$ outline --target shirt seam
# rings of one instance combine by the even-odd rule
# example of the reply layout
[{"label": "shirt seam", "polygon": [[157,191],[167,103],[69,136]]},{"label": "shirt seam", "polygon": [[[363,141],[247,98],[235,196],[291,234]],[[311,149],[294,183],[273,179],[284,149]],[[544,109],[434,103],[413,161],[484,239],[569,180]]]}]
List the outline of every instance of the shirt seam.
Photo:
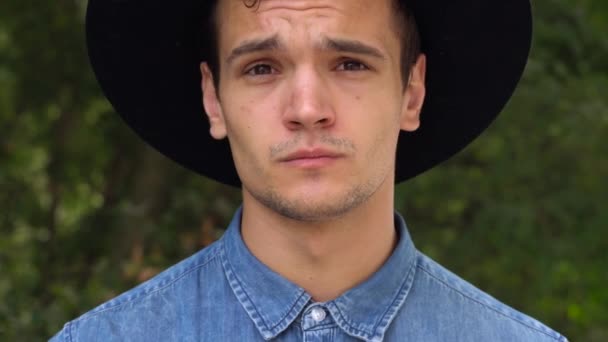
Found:
[{"label": "shirt seam", "polygon": [[[399,290],[389,306],[386,309],[381,317],[380,321],[374,326],[372,337],[373,338],[377,331],[379,326],[380,326],[386,317],[390,309],[394,306],[396,302],[399,298],[403,291],[404,293],[404,300],[411,288],[412,282],[408,283],[410,284],[409,289],[404,288],[406,285],[410,276],[414,277],[415,275],[410,274],[415,271],[416,262],[415,260],[416,256],[414,255],[408,271],[404,278]],[[395,310],[393,316],[397,314],[399,310]]]},{"label": "shirt seam", "polygon": [[[228,265],[230,274],[233,276],[244,294],[247,300],[251,305],[269,333],[276,337],[276,333],[274,332],[284,321],[288,317],[295,307],[306,294],[306,291],[300,291],[301,293],[297,298],[291,305],[285,314],[283,314],[279,320],[275,323],[271,325],[264,318],[260,312],[246,289],[243,285],[245,282],[239,278],[230,261],[225,250],[224,245],[220,246],[222,263],[223,264],[224,259]],[[234,294],[239,302],[240,302],[238,295]],[[224,267],[224,273],[226,270]],[[239,303],[242,305],[244,303]]]},{"label": "shirt seam", "polygon": [[[228,258],[225,249],[224,251],[224,246],[221,246],[221,254],[222,264],[224,264],[224,261],[229,264],[231,277],[233,277],[243,293],[246,298],[246,300],[250,303],[254,310],[256,314],[259,318],[268,332],[272,334],[271,329],[266,321],[252,300],[249,294],[243,286],[243,282],[232,268],[233,267]],[[237,299],[237,301],[241,302],[238,295],[235,292],[235,296]],[[224,267],[224,271],[226,274],[226,270]],[[230,279],[227,279],[229,283],[230,283]],[[232,290],[234,294],[234,289],[232,289]],[[255,319],[253,319],[253,320],[255,324]],[[239,303],[242,305],[244,303]],[[247,311],[245,307],[243,308]],[[228,276],[227,274],[224,276]]]},{"label": "shirt seam", "polygon": [[448,288],[462,296],[478,304],[487,310],[490,310],[500,315],[518,323],[526,327],[544,335],[556,341],[563,341],[562,336],[553,336],[548,333],[537,328],[515,317],[513,317],[494,308],[486,304],[475,298],[464,293],[438,277],[432,273],[432,272],[421,265],[417,265],[418,269],[419,268],[431,277]]},{"label": "shirt seam", "polygon": [[340,327],[334,322],[328,322],[330,323],[325,323],[318,325],[315,326],[308,329],[302,329],[306,332],[318,331],[321,330],[334,329],[338,327]]},{"label": "shirt seam", "polygon": [[[166,284],[158,288],[143,293],[121,303],[98,310],[94,311],[89,314],[75,320],[69,323],[76,322],[83,323],[103,313],[110,311],[115,310],[132,303],[138,301],[145,299],[157,293],[166,289],[198,269],[204,267],[215,259],[216,259],[219,252],[219,247],[212,254],[195,266],[192,267],[185,270],[174,279],[170,281]],[[71,337],[71,328],[70,330],[70,335]],[[72,340],[70,337],[70,342]]]},{"label": "shirt seam", "polygon": [[[410,265],[408,271],[404,277],[402,282],[397,293],[390,303],[387,308],[382,314],[380,320],[373,327],[371,331],[367,331],[354,327],[354,323],[347,319],[337,305],[334,304],[341,318],[346,324],[348,326],[351,333],[363,338],[370,340],[376,336],[376,332],[378,328],[383,321],[391,307],[393,306],[403,291],[406,291],[405,287],[412,271],[415,269],[416,263],[414,260]],[[397,310],[395,314],[399,311]]]},{"label": "shirt seam", "polygon": [[[298,303],[299,303],[303,296],[306,296],[306,292],[302,291],[301,292],[296,301],[294,301],[287,312],[286,312],[278,322],[271,327],[271,330],[275,330],[289,315],[294,309]],[[301,309],[296,315],[297,317],[301,311],[302,313]],[[304,305],[302,309],[304,309],[306,305]]]},{"label": "shirt seam", "polygon": [[69,342],[73,341],[72,334],[72,322],[68,322],[67,325],[67,329],[66,340]]}]

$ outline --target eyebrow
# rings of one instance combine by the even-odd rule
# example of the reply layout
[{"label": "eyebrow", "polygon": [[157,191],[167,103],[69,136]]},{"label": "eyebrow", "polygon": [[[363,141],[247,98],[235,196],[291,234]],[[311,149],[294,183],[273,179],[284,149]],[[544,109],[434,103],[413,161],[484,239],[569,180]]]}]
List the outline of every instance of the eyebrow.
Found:
[{"label": "eyebrow", "polygon": [[331,51],[351,53],[373,57],[381,59],[386,59],[385,56],[379,49],[356,40],[340,39],[325,38],[322,43],[322,49]]},{"label": "eyebrow", "polygon": [[[380,59],[386,59],[385,55],[378,49],[374,47],[357,40],[341,39],[327,38],[326,36],[322,41],[318,48],[322,51],[330,51],[346,53],[352,53],[360,55],[365,55]],[[230,64],[236,59],[244,55],[259,52],[281,50],[285,48],[279,39],[277,35],[271,37],[259,39],[247,40],[232,50],[226,60],[226,64]]]},{"label": "eyebrow", "polygon": [[265,51],[278,50],[282,48],[282,45],[279,41],[278,37],[276,35],[271,37],[263,39],[246,40],[240,45],[231,51],[229,55],[226,60],[226,64],[231,64],[235,59],[241,56],[252,53]]}]

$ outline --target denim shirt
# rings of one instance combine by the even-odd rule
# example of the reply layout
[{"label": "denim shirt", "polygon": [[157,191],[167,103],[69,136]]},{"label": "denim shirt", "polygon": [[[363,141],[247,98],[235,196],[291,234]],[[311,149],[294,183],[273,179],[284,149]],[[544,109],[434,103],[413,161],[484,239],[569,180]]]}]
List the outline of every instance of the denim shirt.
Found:
[{"label": "denim shirt", "polygon": [[252,255],[243,242],[240,232],[241,211],[239,208],[223,237],[215,243],[137,287],[105,303],[66,325],[51,341],[84,341],[88,342],[135,341],[344,341],[536,341],[567,341],[564,337],[535,320],[503,304],[456,276],[416,250],[401,216],[395,213],[395,224],[399,234],[399,241],[393,253],[381,268],[366,281],[333,300],[326,302],[314,302],[306,291],[268,268]]}]

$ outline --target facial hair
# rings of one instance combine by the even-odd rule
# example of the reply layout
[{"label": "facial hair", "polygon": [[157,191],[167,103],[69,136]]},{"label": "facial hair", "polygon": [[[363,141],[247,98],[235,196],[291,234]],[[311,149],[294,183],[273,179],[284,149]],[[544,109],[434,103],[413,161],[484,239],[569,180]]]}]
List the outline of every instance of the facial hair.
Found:
[{"label": "facial hair", "polygon": [[[282,216],[293,220],[307,222],[319,222],[333,220],[343,216],[364,203],[373,196],[387,178],[388,170],[384,170],[373,174],[377,175],[363,183],[355,184],[332,198],[320,199],[311,199],[301,196],[296,199],[290,199],[281,194],[275,187],[269,187],[265,189],[258,189],[254,187],[247,187],[244,183],[243,185],[253,198],[274,212]],[[354,151],[355,147],[350,141],[331,137],[322,137],[320,140],[324,143],[340,150]],[[278,155],[284,154],[298,144],[297,140],[274,146],[270,148],[271,158],[275,158]]]}]

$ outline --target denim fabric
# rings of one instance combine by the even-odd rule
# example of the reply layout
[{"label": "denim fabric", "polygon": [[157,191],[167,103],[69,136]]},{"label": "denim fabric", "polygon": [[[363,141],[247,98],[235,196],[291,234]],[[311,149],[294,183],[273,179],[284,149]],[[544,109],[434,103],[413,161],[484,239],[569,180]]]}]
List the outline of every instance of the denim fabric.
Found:
[{"label": "denim fabric", "polygon": [[314,302],[304,290],[272,271],[254,257],[245,246],[240,235],[241,210],[238,210],[222,239],[139,286],[105,303],[66,325],[51,341],[104,341],[239,341],[450,341],[567,341],[562,336],[535,320],[510,308],[456,276],[416,250],[401,216],[396,213],[395,220],[399,235],[399,242],[390,258],[371,278],[331,302]]}]

